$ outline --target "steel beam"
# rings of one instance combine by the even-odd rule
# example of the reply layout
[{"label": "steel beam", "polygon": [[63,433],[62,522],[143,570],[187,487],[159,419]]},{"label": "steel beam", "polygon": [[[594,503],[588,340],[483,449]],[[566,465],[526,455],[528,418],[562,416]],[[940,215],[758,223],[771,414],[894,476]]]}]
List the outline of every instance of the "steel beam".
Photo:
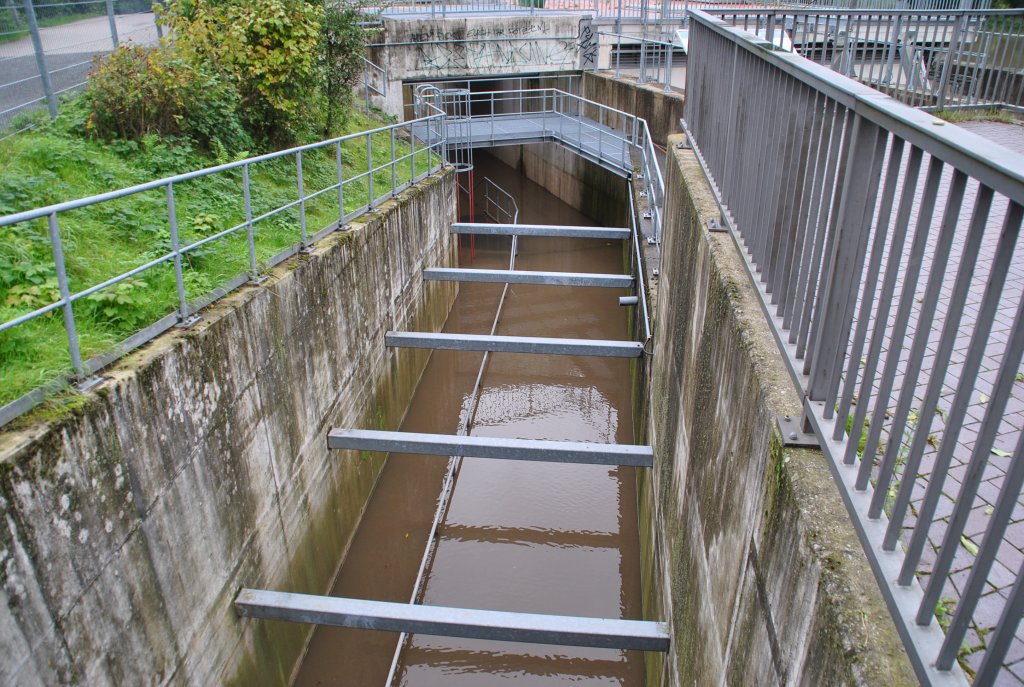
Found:
[{"label": "steel beam", "polygon": [[328,448],[480,458],[567,463],[653,467],[652,447],[644,445],[596,443],[432,434],[355,429],[332,429],[328,434]]},{"label": "steel beam", "polygon": [[280,592],[242,588],[234,602],[237,615],[245,617],[363,629],[501,641],[645,651],[668,651],[670,640],[667,624],[658,622],[522,613],[408,604]]},{"label": "steel beam", "polygon": [[492,235],[507,235],[606,239],[610,240],[619,239],[629,239],[631,235],[629,228],[620,228],[576,226],[512,224],[468,223],[452,223],[451,228],[452,233],[461,234]]},{"label": "steel beam", "polygon": [[390,347],[423,348],[429,349],[565,355],[617,357],[640,357],[643,353],[643,346],[640,342],[624,341],[508,336],[410,332],[386,332],[385,345]]},{"label": "steel beam", "polygon": [[505,283],[596,287],[627,288],[633,286],[634,280],[630,275],[561,272],[479,269],[440,268],[426,268],[423,273],[424,279],[442,281]]}]

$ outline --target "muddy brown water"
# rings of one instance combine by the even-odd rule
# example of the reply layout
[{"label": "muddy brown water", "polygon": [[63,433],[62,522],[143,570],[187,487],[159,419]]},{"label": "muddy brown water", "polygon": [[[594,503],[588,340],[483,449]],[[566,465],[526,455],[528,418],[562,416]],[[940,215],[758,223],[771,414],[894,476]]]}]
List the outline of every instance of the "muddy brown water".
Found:
[{"label": "muddy brown water", "polygon": [[[424,588],[423,604],[599,617],[641,618],[641,607],[635,476],[632,468],[466,459],[462,463]],[[628,360],[496,353],[486,367],[472,434],[482,436],[634,443]],[[522,644],[414,635],[403,649],[395,683],[412,687],[476,685],[642,685],[644,657],[638,652]],[[435,511],[447,462],[444,457],[390,455],[331,593],[339,596],[408,602]],[[512,285],[496,333],[510,335],[613,339],[627,339],[626,313],[616,302],[624,290]],[[322,627],[316,630],[296,685],[384,686],[398,634]],[[402,431],[456,433],[460,410],[467,406],[483,354],[434,351],[402,424]],[[619,243],[581,239],[522,238],[516,265],[518,269],[622,273],[622,248]],[[518,198],[521,223],[595,224],[545,191],[487,155],[477,155],[477,174],[491,177]],[[463,284],[445,327],[447,332],[489,333],[502,288],[501,284]],[[507,268],[510,241],[477,237],[471,267]]]}]

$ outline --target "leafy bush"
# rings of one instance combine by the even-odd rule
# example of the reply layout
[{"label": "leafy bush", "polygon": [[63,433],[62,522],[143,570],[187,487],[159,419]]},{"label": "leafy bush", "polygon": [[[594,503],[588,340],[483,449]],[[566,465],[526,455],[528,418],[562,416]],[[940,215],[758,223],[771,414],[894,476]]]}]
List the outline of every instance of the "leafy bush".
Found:
[{"label": "leafy bush", "polygon": [[361,5],[353,3],[333,3],[325,6],[321,27],[320,49],[321,53],[320,78],[320,88],[325,101],[324,136],[330,136],[335,126],[338,113],[345,110],[344,105],[348,100],[353,86],[363,68],[362,61],[365,39],[364,29],[360,26],[363,16]]},{"label": "leafy bush", "polygon": [[171,26],[177,45],[188,53],[192,62],[226,74],[241,96],[240,110],[249,129],[260,141],[279,145],[293,142],[299,135],[307,119],[302,113],[315,104],[318,69],[318,47],[323,9],[319,5],[300,0],[226,0],[220,3],[201,0],[179,0],[169,6],[165,19]]},{"label": "leafy bush", "polygon": [[95,70],[88,77],[87,95],[92,108],[86,128],[102,137],[138,140],[151,135],[189,137],[208,149],[242,150],[251,147],[251,140],[242,125],[238,113],[239,97],[232,84],[201,65],[185,60],[176,49],[166,44],[152,49],[126,44],[104,58],[98,59]]}]

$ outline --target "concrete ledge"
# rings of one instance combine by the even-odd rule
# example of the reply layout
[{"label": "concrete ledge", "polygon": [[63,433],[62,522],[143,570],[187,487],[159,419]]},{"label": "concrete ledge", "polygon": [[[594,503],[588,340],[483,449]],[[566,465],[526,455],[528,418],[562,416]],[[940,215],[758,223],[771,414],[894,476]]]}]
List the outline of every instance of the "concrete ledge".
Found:
[{"label": "concrete ledge", "polygon": [[673,650],[667,665],[648,678],[676,684],[832,684],[909,685],[917,683],[823,457],[817,451],[784,449],[774,421],[778,414],[798,414],[801,406],[730,235],[707,233],[706,221],[719,213],[693,151],[674,149],[677,137],[669,137],[666,183],[668,198],[651,375],[650,442],[655,448],[655,466],[647,492],[656,525],[650,542],[644,543],[655,587],[647,591],[649,606],[673,621]]}]

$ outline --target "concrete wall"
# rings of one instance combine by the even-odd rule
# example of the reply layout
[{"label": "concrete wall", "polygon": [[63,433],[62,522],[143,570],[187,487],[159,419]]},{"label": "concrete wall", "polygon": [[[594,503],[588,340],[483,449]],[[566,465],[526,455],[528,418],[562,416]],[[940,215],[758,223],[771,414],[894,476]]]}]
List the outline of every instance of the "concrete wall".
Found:
[{"label": "concrete wall", "polygon": [[447,229],[454,217],[454,177],[450,174],[423,182],[354,225],[352,232],[330,235],[309,255],[282,264],[262,286],[247,288],[210,308],[198,326],[163,337],[117,364],[98,390],[76,404],[74,413],[0,437],[0,508],[5,519],[0,535],[0,684],[285,684],[310,635],[310,626],[236,619],[231,602],[240,586],[318,593],[326,592],[381,467],[380,459],[326,450],[326,432],[331,426],[396,427],[428,356],[424,352],[384,349],[383,333],[392,328],[439,330],[455,295],[452,286],[420,279],[423,266],[453,264],[455,248]]},{"label": "concrete wall", "polygon": [[654,523],[643,548],[648,613],[672,621],[675,642],[666,661],[650,660],[651,684],[694,685],[730,684],[896,685],[917,683],[822,455],[818,451],[784,449],[774,419],[779,414],[799,415],[800,401],[784,366],[734,244],[728,234],[708,234],[705,221],[719,213],[692,151],[676,150],[671,137],[667,167],[668,198],[661,271],[657,286],[654,353],[648,380],[650,394],[649,437],[655,449],[656,468],[640,482],[644,509]]},{"label": "concrete wall", "polygon": [[[646,120],[654,142],[660,146],[664,146],[667,137],[671,134],[680,132],[679,120],[683,115],[684,98],[682,94],[675,92],[666,93],[661,85],[651,84],[637,85],[635,80],[628,77],[615,78],[601,73],[585,72],[582,77],[581,96],[585,98],[640,117]],[[617,122],[611,121],[610,125],[614,126]]]},{"label": "concrete wall", "polygon": [[595,220],[619,224],[627,222],[627,187],[625,179],[583,158],[556,143],[540,143],[517,146],[505,146],[488,149],[489,153],[520,172],[532,181],[544,187],[567,204]]},{"label": "concrete wall", "polygon": [[385,69],[389,78],[388,97],[378,101],[390,115],[401,116],[402,98],[402,82],[475,76],[492,76],[569,71],[596,66],[597,43],[589,15],[566,15],[544,14],[533,16],[455,16],[447,18],[385,18],[383,32],[369,52],[370,59]]}]

